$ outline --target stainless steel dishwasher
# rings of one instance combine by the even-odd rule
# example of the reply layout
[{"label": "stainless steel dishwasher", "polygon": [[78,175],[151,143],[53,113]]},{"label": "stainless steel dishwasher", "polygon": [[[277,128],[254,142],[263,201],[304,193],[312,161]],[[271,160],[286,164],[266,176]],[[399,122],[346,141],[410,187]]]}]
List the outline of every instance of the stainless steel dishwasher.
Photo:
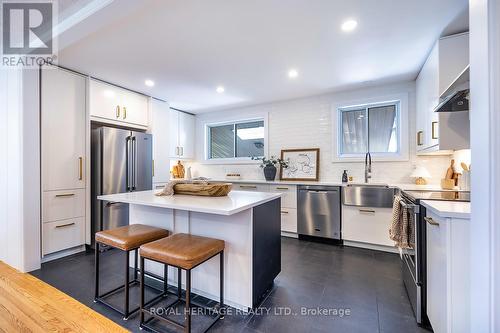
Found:
[{"label": "stainless steel dishwasher", "polygon": [[306,185],[298,187],[298,235],[314,236],[339,240],[341,239],[341,213],[340,200],[341,196],[340,187],[330,186],[315,186]]}]

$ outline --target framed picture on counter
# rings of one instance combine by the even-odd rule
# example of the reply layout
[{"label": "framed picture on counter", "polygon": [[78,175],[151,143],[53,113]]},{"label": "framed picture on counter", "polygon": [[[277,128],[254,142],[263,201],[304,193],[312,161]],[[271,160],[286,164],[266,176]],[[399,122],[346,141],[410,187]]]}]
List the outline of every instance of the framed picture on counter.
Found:
[{"label": "framed picture on counter", "polygon": [[280,180],[291,181],[295,180],[300,181],[319,181],[319,162],[320,148],[311,148],[309,149],[293,149],[281,150],[281,159],[282,159],[288,162],[288,168],[280,167]]}]

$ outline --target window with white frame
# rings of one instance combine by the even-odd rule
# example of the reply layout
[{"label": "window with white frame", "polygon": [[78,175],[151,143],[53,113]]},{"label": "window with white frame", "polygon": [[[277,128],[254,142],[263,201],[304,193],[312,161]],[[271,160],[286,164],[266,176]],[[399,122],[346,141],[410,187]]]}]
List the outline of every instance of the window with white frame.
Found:
[{"label": "window with white frame", "polygon": [[263,118],[255,120],[234,122],[230,123],[207,125],[207,159],[212,160],[242,158],[246,158],[254,156],[264,156],[264,145],[265,131]]},{"label": "window with white frame", "polygon": [[368,152],[375,156],[386,157],[396,157],[400,156],[401,150],[401,120],[400,101],[385,102],[343,107],[338,108],[338,135],[337,139],[338,143],[337,154],[339,158],[354,158],[363,156]]}]

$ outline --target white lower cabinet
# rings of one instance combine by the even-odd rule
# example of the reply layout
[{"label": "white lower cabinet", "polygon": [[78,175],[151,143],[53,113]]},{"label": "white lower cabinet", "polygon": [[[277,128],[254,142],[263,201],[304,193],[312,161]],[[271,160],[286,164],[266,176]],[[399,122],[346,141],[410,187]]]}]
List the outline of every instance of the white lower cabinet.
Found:
[{"label": "white lower cabinet", "polygon": [[264,192],[269,192],[269,185],[267,184],[261,184],[243,183],[233,183],[233,190],[242,191]]},{"label": "white lower cabinet", "polygon": [[426,243],[427,257],[427,315],[435,333],[460,333],[470,332],[470,252],[469,231],[470,219],[441,218],[427,211],[426,224],[427,239]]},{"label": "white lower cabinet", "polygon": [[273,192],[282,193],[283,195],[281,199],[281,203],[282,207],[291,208],[296,208],[297,206],[297,189],[295,185],[271,185],[270,187],[270,191]]},{"label": "white lower cabinet", "polygon": [[377,208],[350,206],[342,205],[342,237],[344,240],[378,245],[389,246],[393,247],[394,243],[389,237],[389,230],[392,220],[392,208]]},{"label": "white lower cabinet", "polygon": [[286,232],[293,233],[297,233],[297,211],[296,209],[288,208],[283,208],[282,206],[281,211],[281,231]]},{"label": "white lower cabinet", "polygon": [[281,231],[285,233],[282,235],[297,234],[297,189],[296,185],[267,184],[251,183],[233,183],[233,190],[238,191],[267,192],[282,193],[281,202]]},{"label": "white lower cabinet", "polygon": [[53,191],[43,192],[42,207],[42,222],[46,222],[57,221],[77,217],[85,217],[85,189],[74,189],[76,190]]},{"label": "white lower cabinet", "polygon": [[42,241],[43,255],[45,255],[82,245],[85,243],[85,226],[84,217],[75,218],[42,224]]}]

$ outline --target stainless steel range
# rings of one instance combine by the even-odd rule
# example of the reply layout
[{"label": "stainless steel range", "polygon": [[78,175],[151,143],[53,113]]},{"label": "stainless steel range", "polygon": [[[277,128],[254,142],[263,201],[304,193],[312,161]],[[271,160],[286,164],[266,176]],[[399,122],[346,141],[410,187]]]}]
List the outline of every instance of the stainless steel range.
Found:
[{"label": "stainless steel range", "polygon": [[409,249],[404,249],[402,255],[402,272],[404,284],[406,289],[418,324],[425,326],[429,324],[426,311],[426,227],[424,218],[426,215],[426,208],[419,203],[422,200],[459,201],[470,202],[470,192],[450,191],[401,191],[402,196],[401,205],[407,208],[414,217],[413,222],[416,224],[410,227],[415,231],[414,247]]}]

